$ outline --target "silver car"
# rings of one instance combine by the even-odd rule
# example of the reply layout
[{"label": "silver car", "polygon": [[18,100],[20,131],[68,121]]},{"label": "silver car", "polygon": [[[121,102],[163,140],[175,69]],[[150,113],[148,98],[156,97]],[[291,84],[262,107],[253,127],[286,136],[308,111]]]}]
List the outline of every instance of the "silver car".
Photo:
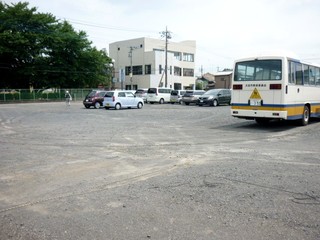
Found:
[{"label": "silver car", "polygon": [[172,104],[177,103],[182,104],[182,97],[186,92],[186,90],[172,90],[171,92],[170,101]]},{"label": "silver car", "polygon": [[130,91],[120,91],[117,90],[113,91],[107,91],[104,97],[103,105],[105,109],[114,108],[118,110],[122,108],[136,108],[140,109],[144,106],[144,102],[142,98],[138,97],[137,97]]},{"label": "silver car", "polygon": [[185,94],[182,97],[182,101],[185,105],[189,105],[190,103],[197,104],[198,98],[206,92],[202,90],[187,90]]},{"label": "silver car", "polygon": [[144,101],[145,103],[147,100],[147,93],[148,89],[137,89],[135,93],[135,96],[142,98]]}]

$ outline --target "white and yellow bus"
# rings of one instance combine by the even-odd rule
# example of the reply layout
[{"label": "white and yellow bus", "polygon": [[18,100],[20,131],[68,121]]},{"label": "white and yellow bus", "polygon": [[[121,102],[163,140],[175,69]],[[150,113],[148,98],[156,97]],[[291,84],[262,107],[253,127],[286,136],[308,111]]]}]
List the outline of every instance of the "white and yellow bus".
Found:
[{"label": "white and yellow bus", "polygon": [[257,56],[236,60],[234,67],[232,79],[232,88],[231,115],[240,118],[256,120],[257,123],[263,124],[273,119],[299,120],[303,126],[308,124],[310,117],[320,117],[320,65],[306,63],[295,58],[287,56],[269,56]]}]

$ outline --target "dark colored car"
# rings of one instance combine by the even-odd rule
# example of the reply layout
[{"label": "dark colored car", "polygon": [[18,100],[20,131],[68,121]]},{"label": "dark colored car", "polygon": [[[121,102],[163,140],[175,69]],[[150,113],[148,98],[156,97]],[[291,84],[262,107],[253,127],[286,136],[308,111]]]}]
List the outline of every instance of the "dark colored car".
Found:
[{"label": "dark colored car", "polygon": [[197,104],[198,102],[198,98],[206,92],[202,90],[187,90],[185,94],[183,95],[181,100],[184,104],[189,105],[190,103]]},{"label": "dark colored car", "polygon": [[198,105],[200,106],[204,105],[217,106],[221,104],[229,104],[230,106],[231,100],[231,90],[229,89],[213,89],[206,92],[201,96],[199,97],[198,101]]},{"label": "dark colored car", "polygon": [[92,90],[85,98],[83,101],[83,103],[86,108],[90,108],[92,105],[95,108],[101,108],[99,107],[103,106],[104,96],[106,93],[106,91],[102,90]]}]

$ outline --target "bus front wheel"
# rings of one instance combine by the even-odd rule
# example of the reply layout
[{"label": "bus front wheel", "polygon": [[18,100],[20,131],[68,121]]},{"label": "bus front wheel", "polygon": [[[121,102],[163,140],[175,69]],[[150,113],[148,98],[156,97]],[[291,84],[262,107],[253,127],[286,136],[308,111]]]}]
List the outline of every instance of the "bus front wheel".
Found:
[{"label": "bus front wheel", "polygon": [[304,126],[308,125],[310,117],[310,110],[308,106],[306,105],[305,104],[303,111],[303,115],[301,121],[301,125]]}]

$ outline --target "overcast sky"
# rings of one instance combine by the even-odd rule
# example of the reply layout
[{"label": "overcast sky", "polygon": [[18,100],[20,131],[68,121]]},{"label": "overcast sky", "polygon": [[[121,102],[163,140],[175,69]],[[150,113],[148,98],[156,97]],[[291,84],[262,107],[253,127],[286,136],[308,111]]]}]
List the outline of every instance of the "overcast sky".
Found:
[{"label": "overcast sky", "polygon": [[[317,25],[320,21],[320,0],[189,0],[161,0],[157,1],[151,0],[29,0],[30,7],[37,7],[38,12],[50,13],[60,19],[69,21],[75,29],[85,31],[89,38],[98,49],[106,48],[108,50],[109,43],[135,38],[146,37],[161,39],[160,32],[165,31],[166,25],[173,38],[169,41],[177,42],[187,40],[195,40],[197,45],[196,54],[196,74],[203,66],[203,71],[213,73],[224,68],[231,68],[235,59],[253,53],[258,53],[272,51],[284,51],[296,53],[301,59],[320,64],[320,31]],[[4,0],[7,4],[20,2],[16,0]]]}]

